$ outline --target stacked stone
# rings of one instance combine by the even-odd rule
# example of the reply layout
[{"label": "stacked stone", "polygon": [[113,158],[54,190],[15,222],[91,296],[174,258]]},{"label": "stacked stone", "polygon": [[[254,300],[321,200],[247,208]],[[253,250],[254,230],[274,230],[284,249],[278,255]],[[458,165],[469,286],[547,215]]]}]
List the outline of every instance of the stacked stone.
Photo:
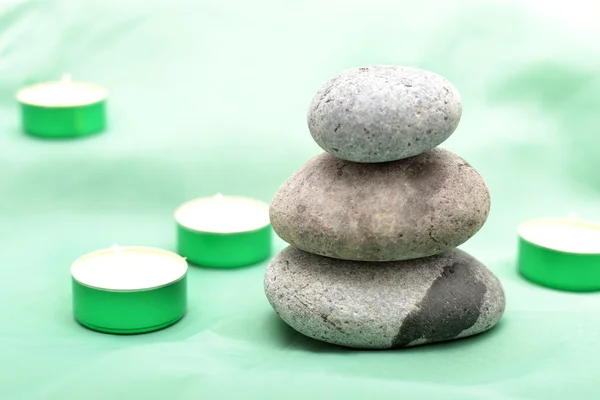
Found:
[{"label": "stacked stone", "polygon": [[460,96],[452,84],[435,73],[413,68],[393,66],[373,66],[345,71],[326,82],[314,96],[308,112],[308,126],[313,138],[326,151],[308,161],[279,188],[271,204],[270,217],[275,232],[291,245],[274,257],[265,272],[265,292],[270,303],[280,317],[295,330],[312,338],[348,347],[380,349],[405,347],[466,337],[488,330],[500,320],[505,308],[504,291],[497,277],[476,259],[457,247],[477,233],[486,221],[490,207],[490,193],[480,174],[459,156],[439,147],[457,128],[462,112]]}]

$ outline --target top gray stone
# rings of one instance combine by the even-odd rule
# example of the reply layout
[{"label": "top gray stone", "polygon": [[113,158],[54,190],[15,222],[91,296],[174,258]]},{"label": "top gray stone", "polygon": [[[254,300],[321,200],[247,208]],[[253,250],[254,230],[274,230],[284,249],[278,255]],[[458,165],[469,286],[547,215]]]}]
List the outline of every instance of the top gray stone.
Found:
[{"label": "top gray stone", "polygon": [[312,136],[319,146],[336,157],[350,161],[372,163],[392,161],[418,155],[441,144],[454,132],[460,120],[462,112],[461,99],[455,87],[446,79],[432,72],[415,68],[398,66],[371,66],[344,71],[327,81],[317,92],[311,102],[308,113],[308,126]]}]

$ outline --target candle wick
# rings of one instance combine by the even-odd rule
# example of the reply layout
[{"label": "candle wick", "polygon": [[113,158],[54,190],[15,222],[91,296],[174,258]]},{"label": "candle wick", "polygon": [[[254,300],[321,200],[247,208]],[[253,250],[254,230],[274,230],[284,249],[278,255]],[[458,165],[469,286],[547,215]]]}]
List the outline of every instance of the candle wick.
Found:
[{"label": "candle wick", "polygon": [[118,244],[115,244],[111,247],[114,252],[122,265],[126,267],[130,267],[130,265],[127,261],[125,256],[125,252],[123,250]]}]

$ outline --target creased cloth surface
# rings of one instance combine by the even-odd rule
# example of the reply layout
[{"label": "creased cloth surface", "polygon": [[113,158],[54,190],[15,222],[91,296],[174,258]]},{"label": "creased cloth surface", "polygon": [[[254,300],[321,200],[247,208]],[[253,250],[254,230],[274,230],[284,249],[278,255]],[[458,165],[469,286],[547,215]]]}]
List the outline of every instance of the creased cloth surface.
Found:
[{"label": "creased cloth surface", "polygon": [[[537,287],[520,278],[515,268],[517,224],[525,219],[573,214],[600,220],[600,144],[598,127],[600,104],[600,7],[591,1],[387,1],[351,2],[339,0],[275,1],[98,1],[0,1],[0,399],[364,399],[431,398],[456,399],[586,399],[597,398],[600,321],[600,295],[563,293]],[[69,264],[85,252],[117,244],[175,248],[174,208],[186,199],[223,192],[270,200],[280,184],[320,149],[311,139],[305,119],[312,93],[328,78],[344,69],[371,64],[400,64],[430,69],[448,78],[460,91],[465,111],[455,134],[442,145],[462,156],[481,173],[491,189],[492,205],[489,221],[477,235],[461,247],[485,263],[500,278],[506,290],[507,310],[499,326],[485,335],[451,343],[390,352],[350,351],[303,338],[277,319],[263,293],[262,278],[265,264],[233,271],[189,268],[189,314],[178,324],[160,332],[135,336],[106,335],[83,329],[72,320]],[[109,88],[109,129],[105,134],[74,141],[40,140],[21,134],[15,90],[32,82],[57,79],[67,71],[76,80],[92,81]],[[275,252],[286,244],[276,239]]]}]

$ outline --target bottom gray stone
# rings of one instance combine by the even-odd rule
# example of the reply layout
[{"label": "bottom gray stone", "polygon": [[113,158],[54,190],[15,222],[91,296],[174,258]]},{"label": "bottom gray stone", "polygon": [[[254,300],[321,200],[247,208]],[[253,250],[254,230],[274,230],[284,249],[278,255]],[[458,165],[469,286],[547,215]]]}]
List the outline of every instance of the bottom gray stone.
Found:
[{"label": "bottom gray stone", "polygon": [[505,310],[505,295],[498,278],[480,262],[465,252],[457,249],[430,257],[394,262],[366,262],[339,260],[311,254],[290,246],[274,257],[265,272],[264,283],[266,296],[278,315],[296,331],[315,339],[342,346],[367,349],[384,349],[405,347],[450,340],[477,334],[492,328],[500,319]]}]

